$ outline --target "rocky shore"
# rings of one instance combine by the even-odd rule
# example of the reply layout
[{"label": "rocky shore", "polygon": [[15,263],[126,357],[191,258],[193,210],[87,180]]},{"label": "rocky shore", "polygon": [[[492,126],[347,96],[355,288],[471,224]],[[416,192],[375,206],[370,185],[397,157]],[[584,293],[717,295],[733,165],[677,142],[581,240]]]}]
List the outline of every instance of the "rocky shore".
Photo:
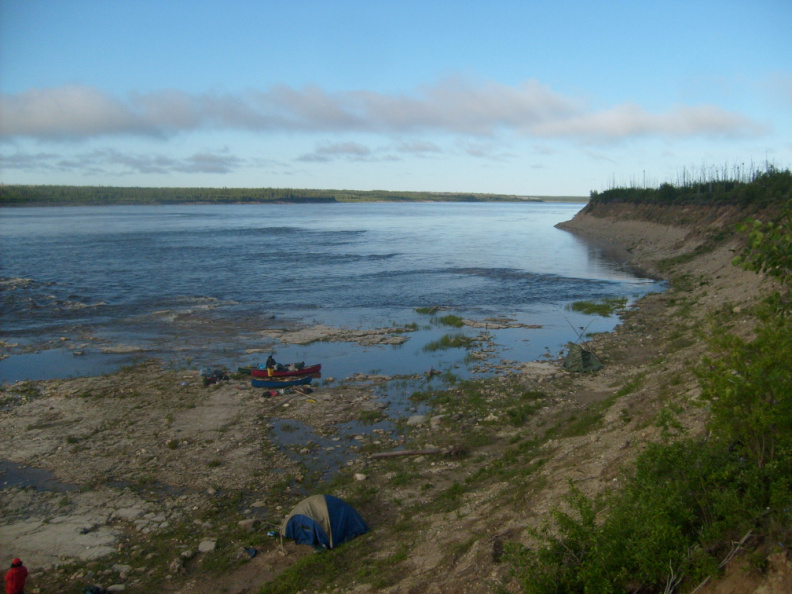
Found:
[{"label": "rocky shore", "polygon": [[[680,423],[692,433],[702,430],[705,411],[696,405],[698,386],[689,367],[705,350],[700,333],[708,313],[726,307],[750,330],[751,319],[742,313],[766,290],[766,281],[730,265],[736,238],[702,249],[735,213],[631,214],[629,219],[616,208],[583,213],[561,227],[624,250],[634,265],[669,279],[669,291],[644,297],[612,334],[595,336],[588,346],[607,363],[598,374],[570,375],[555,362],[531,362],[476,386],[476,410],[451,400],[403,415],[392,410],[375,389],[391,377],[359,376],[332,388],[318,384],[312,392],[268,395],[239,378],[204,387],[196,370],[167,369],[154,360],[106,376],[16,383],[0,392],[0,482],[0,551],[4,557],[20,556],[31,570],[29,592],[79,592],[87,583],[125,592],[253,593],[312,551],[265,535],[305,493],[324,488],[358,503],[373,531],[342,554],[356,555],[358,564],[381,568],[381,573],[333,584],[327,592],[465,592],[516,591],[498,552],[503,540],[531,541],[524,527],[539,525],[573,482],[588,494],[618,485],[618,470],[661,433],[655,421],[664,408],[673,406]],[[519,481],[498,478],[497,470],[513,442],[535,438],[532,473]],[[405,447],[443,452],[385,461],[371,455]],[[525,394],[537,394],[530,417],[515,423],[515,400]],[[40,487],[21,486],[36,471]],[[327,483],[328,469],[337,464],[342,470]],[[789,580],[784,561],[775,575]],[[459,490],[454,507],[442,503]]]}]

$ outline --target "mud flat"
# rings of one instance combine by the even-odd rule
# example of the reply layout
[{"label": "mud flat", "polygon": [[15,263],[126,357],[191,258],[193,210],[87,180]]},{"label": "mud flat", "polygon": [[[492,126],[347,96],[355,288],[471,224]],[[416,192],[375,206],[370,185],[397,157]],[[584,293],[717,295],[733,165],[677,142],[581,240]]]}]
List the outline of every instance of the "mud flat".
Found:
[{"label": "mud flat", "polygon": [[[315,385],[309,393],[255,390],[242,376],[205,387],[197,371],[168,369],[154,360],[109,375],[61,380],[16,382],[1,392],[0,434],[2,443],[0,544],[23,559],[37,577],[58,572],[58,568],[79,567],[69,577],[76,581],[107,576],[126,584],[140,583],[150,569],[90,575],[90,563],[135,546],[135,538],[150,539],[189,527],[195,551],[202,541],[220,538],[229,528],[196,519],[209,516],[232,495],[244,526],[269,526],[287,504],[324,474],[332,476],[337,466],[364,469],[366,449],[389,450],[401,448],[405,438],[388,422],[389,405],[374,389],[395,378],[357,374],[340,386]],[[525,368],[544,376],[556,370],[551,363],[529,363]]]}]

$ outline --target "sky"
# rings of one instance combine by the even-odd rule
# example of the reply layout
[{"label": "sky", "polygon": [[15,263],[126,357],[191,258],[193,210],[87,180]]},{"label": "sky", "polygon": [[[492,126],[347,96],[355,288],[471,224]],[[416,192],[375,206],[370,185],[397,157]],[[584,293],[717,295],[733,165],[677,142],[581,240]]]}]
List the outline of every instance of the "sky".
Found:
[{"label": "sky", "polygon": [[788,0],[540,0],[346,0],[0,0],[0,184],[204,187],[257,187],[490,193],[529,196],[582,196],[615,185],[655,185],[689,174],[792,166],[792,3]]}]

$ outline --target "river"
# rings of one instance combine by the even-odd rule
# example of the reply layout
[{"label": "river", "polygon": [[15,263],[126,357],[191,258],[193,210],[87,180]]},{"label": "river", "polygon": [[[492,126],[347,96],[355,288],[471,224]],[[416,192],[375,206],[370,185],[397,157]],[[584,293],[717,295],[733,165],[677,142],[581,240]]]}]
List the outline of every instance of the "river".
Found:
[{"label": "river", "polygon": [[[527,203],[411,203],[121,206],[0,209],[0,354],[0,382],[101,373],[143,358],[158,357],[174,365],[196,367],[256,364],[273,351],[279,361],[323,362],[323,375],[342,378],[357,372],[392,374],[420,373],[431,367],[468,378],[477,368],[465,348],[426,350],[426,346],[445,334],[481,335],[480,327],[448,328],[420,308],[441,307],[440,313],[477,321],[507,317],[512,327],[488,331],[493,361],[529,361],[559,354],[566,342],[577,340],[582,332],[609,332],[619,319],[579,314],[568,309],[571,302],[624,296],[631,300],[661,288],[657,281],[640,276],[599,248],[553,226],[574,216],[582,204]],[[262,328],[320,325],[359,329],[405,327],[408,340],[400,345],[362,345],[355,342],[317,342],[305,345],[284,344],[261,333]]]}]

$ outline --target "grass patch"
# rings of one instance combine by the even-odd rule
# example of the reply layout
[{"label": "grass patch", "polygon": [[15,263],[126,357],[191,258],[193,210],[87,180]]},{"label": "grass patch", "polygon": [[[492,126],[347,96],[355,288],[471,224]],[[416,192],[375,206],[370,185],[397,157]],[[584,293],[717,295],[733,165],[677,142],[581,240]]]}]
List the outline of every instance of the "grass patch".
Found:
[{"label": "grass patch", "polygon": [[459,508],[463,496],[468,490],[458,482],[454,482],[452,486],[443,491],[437,495],[431,505],[438,511],[443,512],[449,512]]},{"label": "grass patch", "polygon": [[423,351],[428,352],[436,352],[434,351],[456,348],[460,348],[469,349],[475,344],[475,340],[463,334],[446,334],[438,340],[430,342],[423,347]]},{"label": "grass patch", "polygon": [[539,391],[526,391],[520,397],[520,402],[516,406],[505,409],[509,423],[514,426],[522,426],[543,406],[543,402],[546,397],[546,393]]},{"label": "grass patch", "polygon": [[632,393],[636,391],[642,387],[645,381],[645,373],[639,373],[625,383],[615,394],[615,398],[619,398],[627,395]]},{"label": "grass patch", "polygon": [[567,310],[582,313],[588,315],[598,315],[604,317],[609,317],[615,313],[625,308],[627,303],[627,297],[609,297],[595,301],[577,301],[567,306]]},{"label": "grass patch", "polygon": [[308,555],[296,561],[273,581],[261,587],[258,594],[292,594],[296,592],[304,592],[319,591],[336,580],[341,579],[349,580],[349,574],[357,571],[357,565],[353,562],[351,554],[358,546],[364,537],[359,537],[339,548],[316,555]]},{"label": "grass patch", "polygon": [[475,473],[466,479],[466,484],[471,486],[478,485],[494,480],[501,482],[527,478],[546,463],[546,458],[537,458],[539,451],[538,447],[539,441],[531,439],[521,442],[506,449],[501,456],[487,461],[486,465],[482,465]]},{"label": "grass patch", "polygon": [[436,319],[438,323],[442,325],[451,327],[460,328],[464,327],[464,320],[460,317],[456,315],[450,314]]},{"label": "grass patch", "polygon": [[465,451],[470,451],[493,444],[496,440],[495,436],[490,431],[470,431],[465,434],[462,446]]},{"label": "grass patch", "polygon": [[393,477],[390,479],[389,484],[393,486],[405,486],[420,478],[420,473],[412,469],[398,468],[395,472]]},{"label": "grass patch", "polygon": [[358,420],[362,423],[367,425],[371,425],[377,423],[385,418],[385,414],[380,410],[361,410],[358,415]]}]

